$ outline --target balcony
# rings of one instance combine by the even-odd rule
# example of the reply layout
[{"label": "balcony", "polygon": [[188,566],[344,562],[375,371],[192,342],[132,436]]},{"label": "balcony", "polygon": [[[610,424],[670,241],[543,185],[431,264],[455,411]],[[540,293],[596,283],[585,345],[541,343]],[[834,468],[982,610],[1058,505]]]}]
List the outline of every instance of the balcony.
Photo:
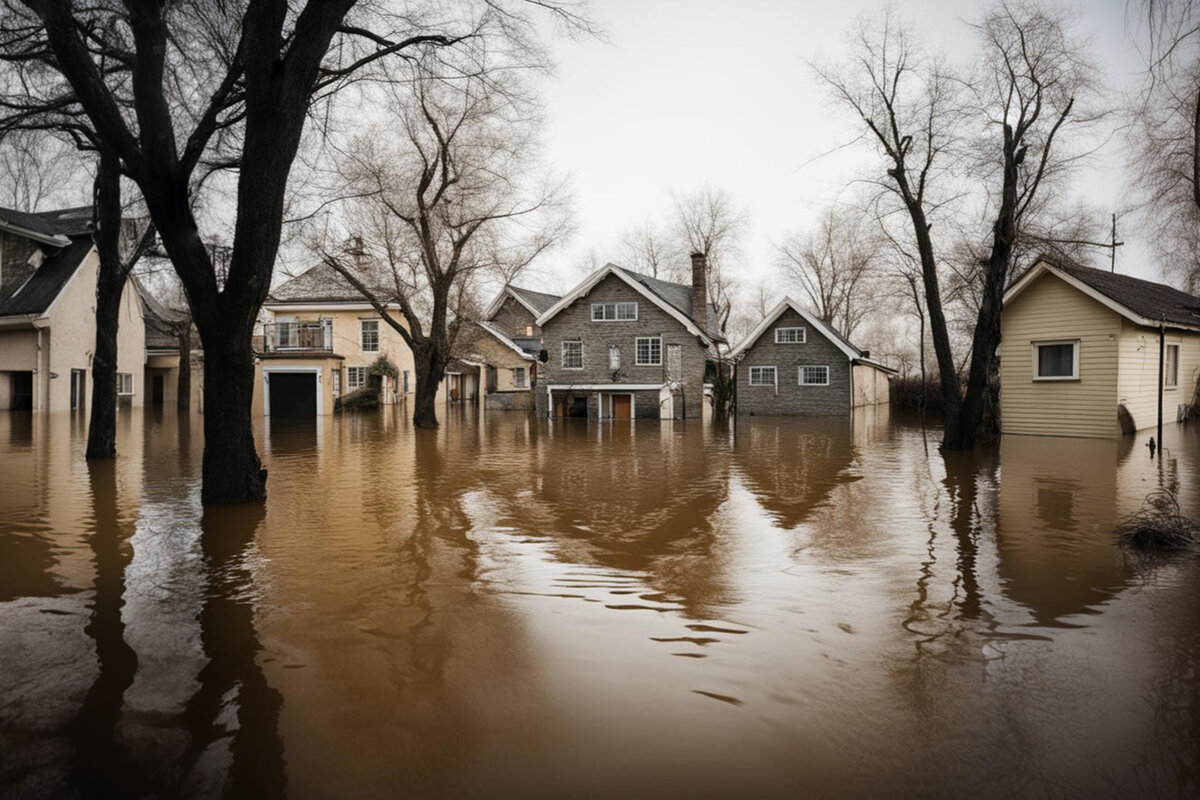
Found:
[{"label": "balcony", "polygon": [[332,353],[332,320],[324,320],[301,322],[277,322],[264,324],[263,354],[303,354],[307,353],[322,354]]}]

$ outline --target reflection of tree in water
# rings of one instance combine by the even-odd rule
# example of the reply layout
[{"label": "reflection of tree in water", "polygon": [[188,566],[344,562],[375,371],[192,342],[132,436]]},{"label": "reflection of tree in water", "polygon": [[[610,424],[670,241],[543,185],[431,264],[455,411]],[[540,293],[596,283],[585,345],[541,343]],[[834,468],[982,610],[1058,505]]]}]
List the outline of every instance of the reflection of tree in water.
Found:
[{"label": "reflection of tree in water", "polygon": [[[283,797],[285,786],[283,747],[277,726],[283,697],[268,685],[257,660],[261,647],[254,624],[255,583],[250,560],[254,534],[266,511],[260,503],[225,507],[206,507],[202,521],[202,544],[207,585],[199,618],[201,644],[209,660],[198,676],[200,687],[189,700],[184,713],[191,740],[187,761],[192,767],[209,748],[227,738],[232,763],[225,778],[224,796],[262,798]],[[236,728],[231,734],[225,728],[226,703],[235,704]]]},{"label": "reflection of tree in water", "polygon": [[824,505],[835,487],[858,480],[860,476],[851,469],[855,459],[850,418],[754,418],[739,420],[736,432],[735,453],[740,474],[761,505],[784,527],[793,528],[807,520],[812,513]]},{"label": "reflection of tree in water", "polygon": [[112,460],[92,460],[88,465],[94,520],[93,530],[84,537],[94,560],[95,575],[91,613],[84,631],[95,643],[98,674],[88,691],[71,725],[71,737],[75,746],[73,781],[83,797],[140,797],[143,790],[142,773],[117,735],[126,691],[133,682],[138,666],[137,655],[127,642],[122,614],[125,590],[125,572],[132,554],[127,542],[133,531],[132,521],[122,520],[119,513],[116,463]]}]

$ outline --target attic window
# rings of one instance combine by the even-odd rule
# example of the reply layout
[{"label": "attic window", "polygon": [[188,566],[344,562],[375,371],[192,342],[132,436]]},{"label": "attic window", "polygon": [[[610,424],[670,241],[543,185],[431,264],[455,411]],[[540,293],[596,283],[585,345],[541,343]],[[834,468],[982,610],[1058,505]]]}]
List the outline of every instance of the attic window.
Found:
[{"label": "attic window", "polygon": [[1033,377],[1034,381],[1079,380],[1079,340],[1063,341],[1033,342]]},{"label": "attic window", "polygon": [[775,343],[779,344],[806,343],[806,327],[787,327],[785,328],[777,328],[775,331]]},{"label": "attic window", "polygon": [[591,305],[591,314],[592,321],[636,321],[638,317],[637,302],[616,302],[614,303],[595,303]]}]

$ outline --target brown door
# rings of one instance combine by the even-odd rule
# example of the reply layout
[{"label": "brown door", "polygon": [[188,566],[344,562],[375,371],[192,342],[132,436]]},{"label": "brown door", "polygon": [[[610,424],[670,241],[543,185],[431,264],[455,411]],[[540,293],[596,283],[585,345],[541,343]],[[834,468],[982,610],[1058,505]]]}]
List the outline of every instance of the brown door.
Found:
[{"label": "brown door", "polygon": [[627,395],[614,395],[612,398],[613,418],[620,420],[628,420],[632,418],[631,396]]}]

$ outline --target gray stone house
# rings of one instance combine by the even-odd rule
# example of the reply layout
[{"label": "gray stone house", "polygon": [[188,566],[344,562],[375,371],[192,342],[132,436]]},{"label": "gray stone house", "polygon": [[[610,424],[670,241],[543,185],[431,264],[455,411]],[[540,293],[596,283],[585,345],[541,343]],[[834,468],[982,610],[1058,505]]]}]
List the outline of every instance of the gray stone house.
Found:
[{"label": "gray stone house", "polygon": [[542,347],[541,330],[536,323],[536,318],[561,298],[557,296],[508,285],[491,303],[480,320],[463,336],[463,343],[459,348],[483,368],[484,408],[490,410],[533,409],[533,389],[537,384],[537,356]]},{"label": "gray stone house", "polygon": [[890,379],[897,371],[869,358],[869,352],[858,349],[829,326],[789,298],[784,298],[731,353],[736,365],[736,407],[739,414],[764,415],[846,415],[852,408],[890,402]]},{"label": "gray stone house", "polygon": [[701,418],[704,401],[704,378],[706,362],[714,342],[722,340],[715,326],[716,316],[707,301],[706,266],[703,256],[693,255],[692,286],[667,282],[610,264],[597,270],[535,320],[542,332],[544,361],[536,397],[537,413],[552,416],[584,416],[603,419]]}]

